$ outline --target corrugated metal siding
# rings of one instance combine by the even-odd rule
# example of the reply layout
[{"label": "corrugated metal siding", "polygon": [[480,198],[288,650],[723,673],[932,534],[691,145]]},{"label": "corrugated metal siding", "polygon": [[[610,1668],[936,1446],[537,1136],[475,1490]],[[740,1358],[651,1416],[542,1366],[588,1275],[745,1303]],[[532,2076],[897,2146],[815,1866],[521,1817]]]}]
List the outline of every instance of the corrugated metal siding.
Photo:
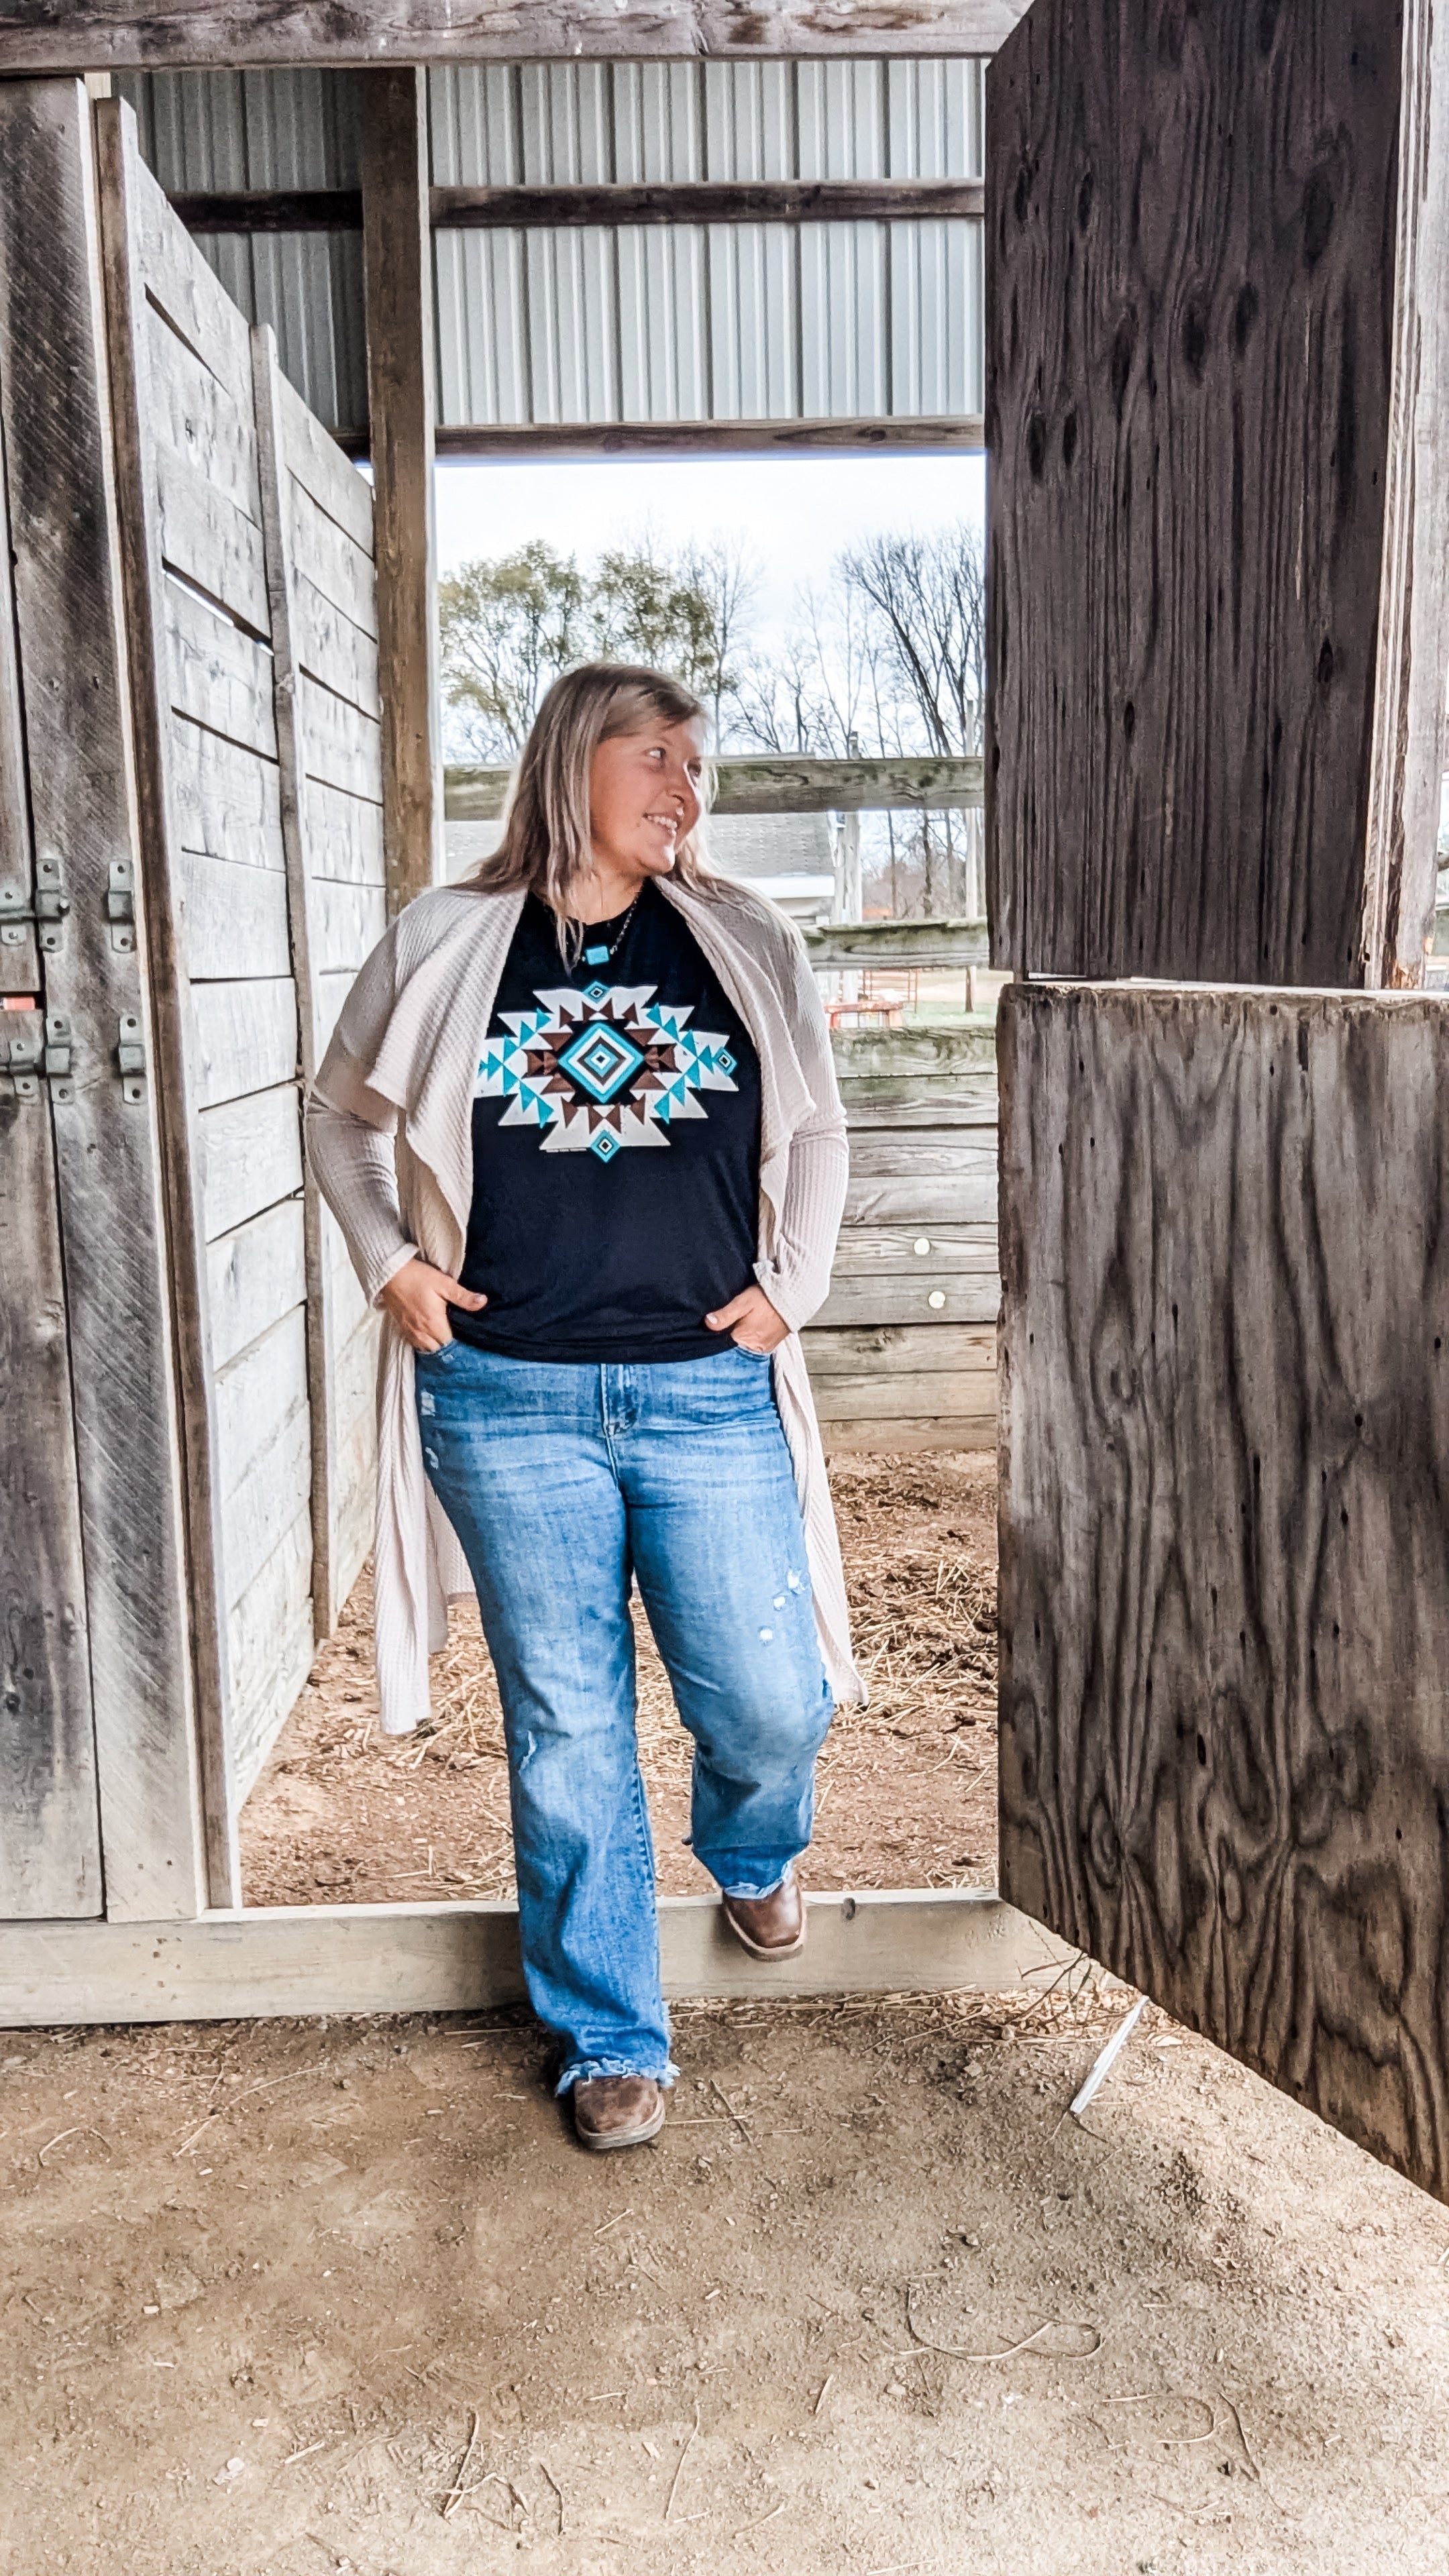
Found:
[{"label": "corrugated metal siding", "polygon": [[[594,229],[577,232],[442,233],[436,241],[439,418],[448,425],[972,415],[983,410],[982,225],[957,222]],[[960,61],[479,65],[428,74],[433,179],[442,184],[580,184],[741,178],[978,177],[982,172],[983,66]],[[167,189],[347,186],[358,181],[351,83],[346,75],[301,71],[127,74],[117,84],[137,109],[145,157]],[[274,324],[284,372],[330,427],[355,428],[367,415],[360,242],[336,236],[209,237],[200,247],[243,311]]]},{"label": "corrugated metal siding", "polygon": [[[443,234],[437,240],[439,417],[447,423],[962,415],[982,410],[982,225],[968,221],[889,224],[598,229],[581,233]],[[982,167],[983,67],[965,61],[478,65],[429,74],[433,176],[439,184],[580,184],[740,178],[979,177]]]},{"label": "corrugated metal siding", "polygon": [[[352,83],[344,76],[301,69],[270,72],[224,71],[117,75],[115,87],[136,109],[142,154],[167,191],[357,186],[358,169]],[[361,243],[358,237],[312,235],[198,236],[198,246],[241,311],[274,327],[282,370],[315,414],[333,429],[361,429],[368,409]]]}]

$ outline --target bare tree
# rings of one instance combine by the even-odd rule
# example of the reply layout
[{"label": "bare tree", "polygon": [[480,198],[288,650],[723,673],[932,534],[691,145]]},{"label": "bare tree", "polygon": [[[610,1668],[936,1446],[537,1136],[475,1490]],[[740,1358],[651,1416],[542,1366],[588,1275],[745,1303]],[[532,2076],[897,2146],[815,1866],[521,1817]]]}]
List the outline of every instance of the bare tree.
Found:
[{"label": "bare tree", "polygon": [[964,522],[930,535],[881,535],[841,557],[841,573],[847,587],[868,607],[873,639],[894,676],[898,697],[919,721],[927,748],[949,754],[972,754],[980,751],[985,659],[985,574],[983,549],[975,528]]}]

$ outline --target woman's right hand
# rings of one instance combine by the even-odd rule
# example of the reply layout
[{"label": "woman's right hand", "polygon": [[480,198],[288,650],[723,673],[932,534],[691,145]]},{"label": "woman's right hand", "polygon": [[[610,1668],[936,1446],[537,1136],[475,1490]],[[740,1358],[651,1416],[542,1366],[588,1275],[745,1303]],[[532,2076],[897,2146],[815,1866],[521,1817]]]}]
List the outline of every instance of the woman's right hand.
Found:
[{"label": "woman's right hand", "polygon": [[415,1352],[432,1353],[453,1339],[447,1312],[449,1305],[477,1312],[487,1305],[487,1299],[415,1256],[398,1270],[379,1293],[377,1302],[390,1314]]}]

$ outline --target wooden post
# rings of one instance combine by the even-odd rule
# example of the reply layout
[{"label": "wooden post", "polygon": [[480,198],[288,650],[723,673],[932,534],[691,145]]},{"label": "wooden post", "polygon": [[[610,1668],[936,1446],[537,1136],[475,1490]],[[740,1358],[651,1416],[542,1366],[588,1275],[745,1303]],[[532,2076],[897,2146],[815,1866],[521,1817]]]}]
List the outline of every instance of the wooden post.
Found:
[{"label": "wooden post", "polygon": [[[23,715],[36,857],[60,867],[71,909],[45,967],[47,1008],[70,1022],[75,1080],[50,1086],[69,1325],[107,1914],[134,1922],[195,1915],[207,1901],[192,1715],[184,1540],[169,1325],[168,1261],[160,1199],[155,1063],[145,971],[146,925],[114,924],[111,897],[134,886],[138,836],[131,797],[104,395],[104,333],[89,106],[79,81],[0,83],[0,377]],[[151,1059],[145,1075],[123,1082],[115,1054],[126,1022]]]},{"label": "wooden post", "polygon": [[1384,541],[1365,894],[1366,981],[1372,986],[1418,986],[1433,933],[1449,646],[1449,223],[1449,12],[1427,0],[1411,0],[1405,11],[1399,166],[1398,239]]},{"label": "wooden post", "polygon": [[441,772],[437,731],[439,716],[436,566],[433,490],[434,444],[433,300],[425,84],[421,71],[404,68],[361,74],[359,122],[371,449],[374,480],[380,680],[384,763],[384,842],[389,915],[441,876]]},{"label": "wooden post", "polygon": [[206,1169],[196,1109],[196,1033],[187,984],[184,889],[170,765],[171,649],[165,621],[166,583],[156,474],[146,416],[148,311],[133,204],[138,161],[132,112],[104,101],[97,112],[116,476],[131,690],[136,789],[142,826],[143,894],[148,919],[165,1178],[170,1222],[172,1287],[189,1544],[188,1595],[198,1740],[203,1775],[211,1903],[239,1902],[239,1862],[227,1732],[231,1693],[222,1567],[218,1448],[204,1201]]}]

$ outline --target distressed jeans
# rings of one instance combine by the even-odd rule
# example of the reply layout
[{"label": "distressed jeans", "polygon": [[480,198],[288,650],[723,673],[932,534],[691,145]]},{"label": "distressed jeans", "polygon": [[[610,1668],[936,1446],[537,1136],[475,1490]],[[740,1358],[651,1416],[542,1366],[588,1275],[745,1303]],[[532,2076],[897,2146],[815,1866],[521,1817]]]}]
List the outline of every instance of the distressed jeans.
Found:
[{"label": "distressed jeans", "polygon": [[636,1581],[684,1723],[694,1740],[691,1846],[727,1894],[766,1896],[811,1838],[815,1759],[834,1710],[815,1630],[799,1504],[767,1359],[736,1348],[698,1361],[657,1365],[540,1364],[500,1356],[458,1340],[416,1360],[417,1399],[426,1471],[469,1560],[505,1719],[524,1970],[532,2007],[563,2043],[559,2092],[588,2076],[635,2074],[671,2081],[668,2020],[661,1989],[653,1846],[637,1751],[631,1581]]}]

